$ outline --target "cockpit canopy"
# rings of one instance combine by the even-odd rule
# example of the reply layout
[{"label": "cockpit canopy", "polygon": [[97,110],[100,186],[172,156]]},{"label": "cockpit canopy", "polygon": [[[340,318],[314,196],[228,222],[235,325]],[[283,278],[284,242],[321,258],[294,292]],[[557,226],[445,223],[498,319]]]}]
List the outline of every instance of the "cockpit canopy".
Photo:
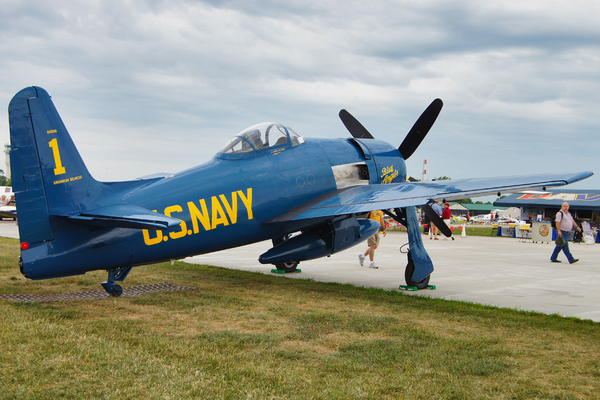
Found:
[{"label": "cockpit canopy", "polygon": [[220,151],[220,153],[227,154],[236,154],[254,151],[286,144],[293,146],[304,143],[304,138],[296,133],[290,128],[277,123],[269,122],[265,122],[250,127],[244,130],[231,139]]}]

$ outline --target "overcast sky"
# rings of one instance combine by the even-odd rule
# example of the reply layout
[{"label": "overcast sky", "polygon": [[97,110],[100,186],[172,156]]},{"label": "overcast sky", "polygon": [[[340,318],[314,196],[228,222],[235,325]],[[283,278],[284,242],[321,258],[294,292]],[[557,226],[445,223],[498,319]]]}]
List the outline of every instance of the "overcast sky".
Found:
[{"label": "overcast sky", "polygon": [[[551,172],[594,171],[597,175],[571,188],[600,189],[600,113],[600,3],[596,1],[499,1],[407,0],[403,1],[303,0],[268,1],[117,0],[113,1],[3,0],[0,12],[0,101],[6,111],[11,98],[22,88],[33,85],[47,89],[94,178],[105,181],[126,180],[160,172],[174,173],[209,160],[234,134],[258,122],[273,121],[288,125],[305,137],[349,137],[337,114],[345,107],[376,137],[398,146],[422,111],[438,96],[445,105],[429,135],[408,162],[409,174],[421,178],[423,158],[428,158],[428,178],[446,175],[452,179]],[[0,119],[0,139],[9,142],[8,116]]]}]

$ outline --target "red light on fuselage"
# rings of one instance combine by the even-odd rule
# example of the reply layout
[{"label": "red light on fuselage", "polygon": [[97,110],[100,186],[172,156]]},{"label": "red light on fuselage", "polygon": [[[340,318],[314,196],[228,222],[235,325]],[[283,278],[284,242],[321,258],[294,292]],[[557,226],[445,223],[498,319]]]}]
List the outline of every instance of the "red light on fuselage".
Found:
[{"label": "red light on fuselage", "polygon": [[25,250],[29,248],[29,244],[28,242],[25,242],[21,243],[21,247],[24,251]]}]

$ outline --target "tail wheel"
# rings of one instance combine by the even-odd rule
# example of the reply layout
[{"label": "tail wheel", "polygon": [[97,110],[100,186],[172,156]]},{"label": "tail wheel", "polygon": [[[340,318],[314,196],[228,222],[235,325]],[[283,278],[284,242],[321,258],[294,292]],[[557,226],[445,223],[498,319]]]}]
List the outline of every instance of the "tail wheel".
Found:
[{"label": "tail wheel", "polygon": [[409,250],[407,255],[408,259],[408,263],[405,270],[405,279],[407,286],[415,287],[418,289],[426,289],[428,286],[430,278],[430,275],[420,281],[416,281],[412,280],[412,278],[414,271],[414,262],[410,250]]},{"label": "tail wheel", "polygon": [[120,285],[116,284],[113,287],[113,291],[109,294],[114,297],[119,297],[122,295],[123,291],[122,287]]}]

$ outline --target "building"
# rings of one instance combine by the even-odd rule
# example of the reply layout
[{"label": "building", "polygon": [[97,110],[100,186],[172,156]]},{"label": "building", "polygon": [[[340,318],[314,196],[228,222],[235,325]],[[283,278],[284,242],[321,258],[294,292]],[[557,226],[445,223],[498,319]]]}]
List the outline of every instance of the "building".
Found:
[{"label": "building", "polygon": [[570,206],[570,211],[574,218],[583,221],[587,221],[594,225],[600,224],[600,190],[563,190],[557,189],[551,192],[519,194],[513,194],[503,199],[495,201],[494,204],[500,207],[519,207],[521,210],[521,219],[528,220],[535,220],[552,221],[564,202],[568,202]]},{"label": "building", "polygon": [[520,209],[512,207],[500,207],[493,204],[477,204],[455,203],[450,203],[450,209],[452,210],[452,214],[456,216],[466,216],[468,212],[471,217],[479,215],[489,214],[493,212],[498,212],[499,216],[514,217],[519,218],[520,214]]}]

